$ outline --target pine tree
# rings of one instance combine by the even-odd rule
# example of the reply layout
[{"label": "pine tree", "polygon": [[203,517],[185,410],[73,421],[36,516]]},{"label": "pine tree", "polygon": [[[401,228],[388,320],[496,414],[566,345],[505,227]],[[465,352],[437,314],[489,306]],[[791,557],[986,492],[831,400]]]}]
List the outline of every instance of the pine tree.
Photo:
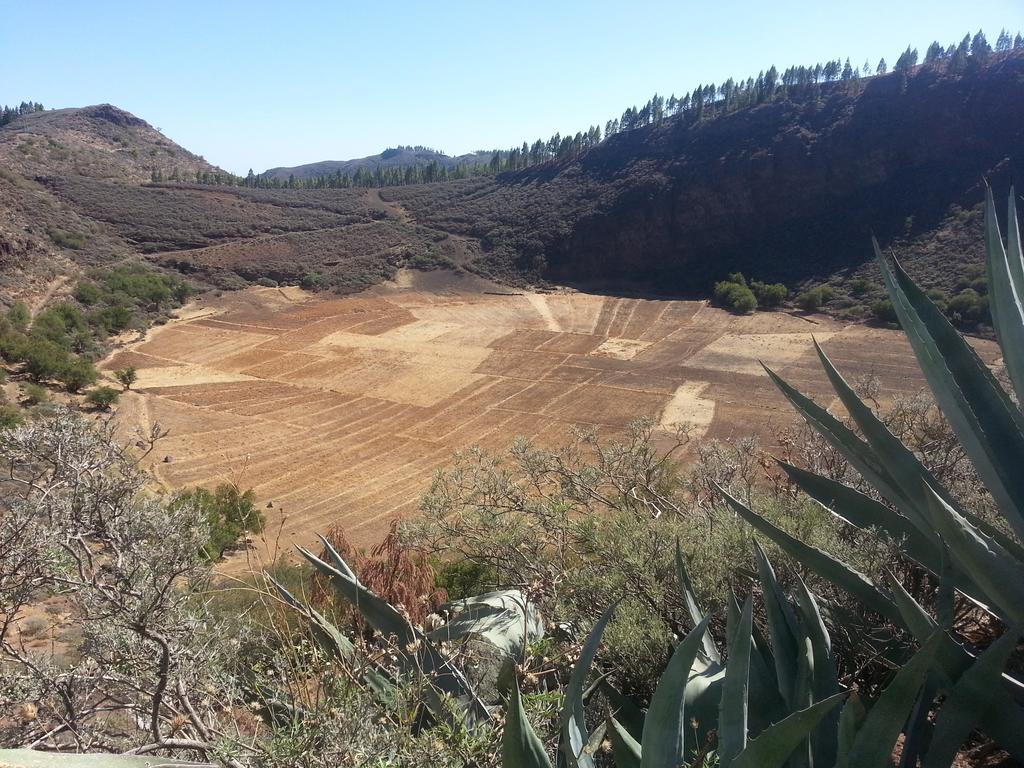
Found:
[{"label": "pine tree", "polygon": [[880,59],[876,69],[876,75],[883,75],[887,74],[888,68],[884,57]]},{"label": "pine tree", "polygon": [[901,56],[900,56],[894,68],[894,72],[908,73],[917,64],[918,58],[918,54],[917,49],[913,49],[909,46]]},{"label": "pine tree", "polygon": [[1024,48],[1024,37],[1018,32],[1014,40],[1013,46],[1014,50]]},{"label": "pine tree", "polygon": [[984,62],[988,58],[992,51],[992,49],[983,33],[980,29],[971,40],[971,44],[970,53],[972,57],[976,58],[979,63]]}]

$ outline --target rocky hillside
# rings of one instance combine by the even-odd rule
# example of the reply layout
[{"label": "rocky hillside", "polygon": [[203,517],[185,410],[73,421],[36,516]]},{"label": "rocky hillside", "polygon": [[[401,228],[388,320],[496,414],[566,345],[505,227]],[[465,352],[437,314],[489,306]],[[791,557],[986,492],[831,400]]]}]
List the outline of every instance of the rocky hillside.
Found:
[{"label": "rocky hillside", "polygon": [[444,186],[386,189],[382,194],[403,204],[419,222],[480,239],[495,270],[504,262],[554,281],[621,289],[625,287],[707,293],[712,282],[737,268],[762,278],[796,283],[856,272],[870,257],[870,237],[873,231],[884,244],[898,243],[926,263],[935,280],[951,279],[978,254],[949,250],[952,243],[981,241],[960,234],[978,223],[973,210],[983,198],[983,178],[1004,187],[1024,170],[1024,55],[1006,54],[971,72],[954,74],[919,66],[908,78],[899,74],[870,78],[856,91],[836,82],[815,99],[775,101],[700,122],[682,116],[616,135],[571,161],[503,175],[497,180],[471,180]]},{"label": "rocky hillside", "polygon": [[39,296],[58,278],[75,272],[82,266],[128,257],[135,249],[111,227],[69,204],[54,189],[55,180],[81,178],[132,189],[150,180],[154,172],[194,179],[197,172],[224,172],[169,140],[146,122],[118,108],[106,104],[76,109],[50,110],[25,114],[0,128],[0,297]]}]

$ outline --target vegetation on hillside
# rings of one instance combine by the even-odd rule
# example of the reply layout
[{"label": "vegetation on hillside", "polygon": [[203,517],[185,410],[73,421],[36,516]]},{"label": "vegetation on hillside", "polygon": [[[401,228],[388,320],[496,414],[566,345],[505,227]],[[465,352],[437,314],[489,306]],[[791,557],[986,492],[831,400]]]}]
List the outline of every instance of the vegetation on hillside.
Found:
[{"label": "vegetation on hillside", "polygon": [[16,106],[10,106],[4,105],[0,110],[0,127],[11,122],[16,118],[22,115],[34,112],[40,112],[44,111],[43,104],[36,102],[23,102]]},{"label": "vegetation on hillside", "polygon": [[[35,383],[60,383],[70,392],[79,392],[97,381],[98,375],[93,364],[104,353],[110,337],[127,330],[144,328],[163,313],[183,303],[191,291],[180,277],[157,272],[142,265],[126,265],[93,271],[75,286],[71,300],[62,301],[42,309],[33,317],[23,302],[15,302],[0,319],[0,360],[15,366]],[[89,403],[106,408],[115,401],[102,387],[90,394]]]}]

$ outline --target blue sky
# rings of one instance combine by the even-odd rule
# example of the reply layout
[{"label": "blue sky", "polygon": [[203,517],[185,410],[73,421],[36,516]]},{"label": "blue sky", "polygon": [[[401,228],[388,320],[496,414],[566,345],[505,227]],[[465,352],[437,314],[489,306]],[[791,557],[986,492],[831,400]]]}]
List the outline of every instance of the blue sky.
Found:
[{"label": "blue sky", "polygon": [[1000,28],[1024,29],[1024,0],[865,0],[665,2],[458,2],[275,2],[81,2],[0,0],[0,104],[32,99],[52,108],[110,102],[138,115],[187,148],[232,171],[364,156],[397,144],[424,144],[452,153],[506,146],[600,124],[656,92],[681,95],[697,84],[753,74],[773,64],[779,67],[849,57],[858,64],[884,56],[891,65],[909,42],[922,51],[934,38],[947,45],[982,27],[993,44]]}]

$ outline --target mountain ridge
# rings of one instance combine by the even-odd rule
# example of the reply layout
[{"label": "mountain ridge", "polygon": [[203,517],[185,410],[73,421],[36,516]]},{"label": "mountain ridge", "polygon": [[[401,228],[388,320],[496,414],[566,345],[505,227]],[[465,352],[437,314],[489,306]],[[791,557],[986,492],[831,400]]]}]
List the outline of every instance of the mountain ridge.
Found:
[{"label": "mountain ridge", "polygon": [[287,182],[291,176],[298,180],[306,180],[322,176],[339,175],[353,175],[361,168],[365,172],[372,172],[380,168],[395,168],[424,167],[434,162],[450,170],[461,164],[488,163],[494,151],[481,150],[456,156],[450,156],[440,151],[421,146],[403,146],[388,148],[379,154],[346,160],[330,160],[313,162],[290,167],[284,166],[267,169],[258,175],[262,178]]}]

